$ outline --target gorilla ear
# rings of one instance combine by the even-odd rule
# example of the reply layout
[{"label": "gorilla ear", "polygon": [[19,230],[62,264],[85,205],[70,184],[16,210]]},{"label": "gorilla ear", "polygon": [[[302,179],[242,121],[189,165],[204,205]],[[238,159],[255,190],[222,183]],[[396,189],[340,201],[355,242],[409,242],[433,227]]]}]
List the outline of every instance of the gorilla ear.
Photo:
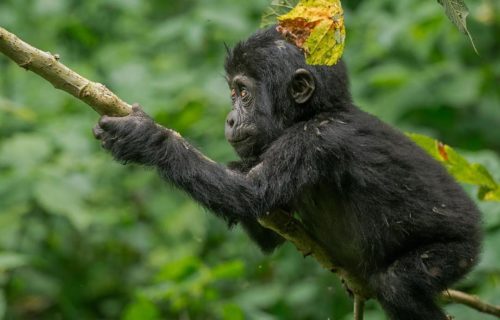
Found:
[{"label": "gorilla ear", "polygon": [[313,93],[315,89],[315,81],[311,73],[306,70],[301,68],[296,70],[294,74],[289,87],[289,91],[292,97],[296,103],[301,104],[307,102]]}]

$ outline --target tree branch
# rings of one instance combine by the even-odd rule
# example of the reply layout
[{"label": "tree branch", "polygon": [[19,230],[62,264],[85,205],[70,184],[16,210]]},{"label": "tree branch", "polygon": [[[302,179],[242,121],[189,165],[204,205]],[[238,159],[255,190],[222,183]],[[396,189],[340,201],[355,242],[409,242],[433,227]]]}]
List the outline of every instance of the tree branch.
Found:
[{"label": "tree branch", "polygon": [[354,320],[363,320],[364,316],[364,304],[365,302],[363,298],[357,295],[355,295],[354,300],[354,311],[353,316]]},{"label": "tree branch", "polygon": [[476,296],[470,295],[461,291],[449,289],[442,292],[441,296],[443,300],[457,303],[466,305],[480,312],[496,316],[496,317],[500,318],[500,306],[491,305],[482,301]]},{"label": "tree branch", "polygon": [[21,67],[27,70],[34,72],[48,81],[56,88],[67,92],[86,103],[101,115],[120,116],[128,115],[132,107],[120,99],[113,93],[103,85],[86,79],[59,62],[59,57],[48,52],[42,51],[24,42],[13,34],[0,27],[0,51],[15,62]]},{"label": "tree branch", "polygon": [[367,289],[368,287],[366,283],[350,274],[345,270],[339,267],[340,263],[336,261],[328,252],[305,228],[301,222],[288,213],[282,210],[274,210],[263,217],[259,219],[259,223],[263,226],[276,232],[295,245],[296,248],[306,257],[311,255],[316,259],[321,266],[327,270],[338,274],[345,282],[348,288],[354,295],[364,299],[372,296],[372,293]]},{"label": "tree branch", "polygon": [[[0,27],[0,51],[24,69],[32,71],[47,80],[57,88],[67,92],[86,103],[101,115],[124,116],[130,113],[131,106],[119,98],[103,85],[86,79],[59,62],[59,56],[39,50],[24,42],[13,34]],[[325,269],[339,274],[346,282],[348,287],[355,295],[355,312],[357,319],[362,319],[364,300],[373,296],[364,282],[338,267],[338,263],[324,248],[304,227],[301,222],[286,212],[277,210],[258,220],[263,226],[273,230],[294,244],[305,256],[312,255]],[[475,297],[456,290],[447,290],[441,296],[446,300],[467,305],[481,312],[491,314],[500,317],[500,307],[487,304]]]}]

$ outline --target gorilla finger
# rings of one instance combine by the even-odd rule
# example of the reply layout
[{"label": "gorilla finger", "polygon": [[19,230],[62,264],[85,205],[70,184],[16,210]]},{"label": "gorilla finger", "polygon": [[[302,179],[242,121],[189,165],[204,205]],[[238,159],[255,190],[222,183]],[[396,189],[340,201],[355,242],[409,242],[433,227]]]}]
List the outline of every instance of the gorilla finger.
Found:
[{"label": "gorilla finger", "polygon": [[113,147],[117,147],[117,141],[119,141],[120,140],[116,137],[109,136],[105,132],[104,135],[102,139],[101,140],[101,146],[106,149],[109,150],[113,148]]},{"label": "gorilla finger", "polygon": [[138,103],[134,103],[132,106],[132,115],[138,117],[146,118],[151,119],[151,117],[145,112],[144,111],[142,107]]},{"label": "gorilla finger", "polygon": [[120,118],[118,117],[112,117],[104,115],[105,116],[102,116],[98,122],[98,125],[105,131],[113,131],[113,130],[115,127]]},{"label": "gorilla finger", "polygon": [[141,106],[139,105],[141,104],[135,103],[132,106],[132,113],[142,113],[143,111]]},{"label": "gorilla finger", "polygon": [[101,139],[103,135],[104,131],[98,124],[92,129],[93,134],[96,139]]}]

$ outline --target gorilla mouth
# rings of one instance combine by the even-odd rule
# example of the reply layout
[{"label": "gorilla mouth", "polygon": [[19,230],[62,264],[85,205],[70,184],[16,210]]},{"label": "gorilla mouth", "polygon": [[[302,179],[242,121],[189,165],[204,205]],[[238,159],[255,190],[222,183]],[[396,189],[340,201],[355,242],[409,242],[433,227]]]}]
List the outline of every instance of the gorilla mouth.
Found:
[{"label": "gorilla mouth", "polygon": [[247,141],[247,140],[251,138],[251,135],[244,135],[246,136],[233,137],[227,140],[232,144],[240,144]]}]

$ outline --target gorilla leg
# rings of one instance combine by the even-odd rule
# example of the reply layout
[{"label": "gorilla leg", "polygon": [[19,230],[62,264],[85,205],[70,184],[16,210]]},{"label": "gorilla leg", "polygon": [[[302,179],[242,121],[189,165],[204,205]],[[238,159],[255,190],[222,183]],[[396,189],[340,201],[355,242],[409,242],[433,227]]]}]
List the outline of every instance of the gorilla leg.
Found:
[{"label": "gorilla leg", "polygon": [[404,255],[393,262],[386,270],[371,277],[370,283],[380,303],[392,320],[444,320],[448,318],[434,301],[435,296],[470,270],[475,263],[478,250],[473,244],[461,242],[453,242],[451,243],[439,243],[425,246]]}]

